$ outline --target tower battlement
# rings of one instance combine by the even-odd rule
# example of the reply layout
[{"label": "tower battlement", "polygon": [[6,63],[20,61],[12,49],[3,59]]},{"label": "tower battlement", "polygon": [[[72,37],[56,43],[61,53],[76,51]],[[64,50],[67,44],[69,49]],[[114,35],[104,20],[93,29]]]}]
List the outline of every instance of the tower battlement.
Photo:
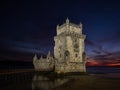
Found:
[{"label": "tower battlement", "polygon": [[78,25],[70,22],[68,18],[67,17],[66,23],[63,24],[59,26],[58,24],[57,27],[57,35],[58,35],[65,32],[74,32],[80,34],[82,34],[82,23],[81,23]]},{"label": "tower battlement", "polygon": [[[84,46],[84,41],[86,37],[83,33],[82,35],[82,24],[80,23],[79,25],[71,23],[67,17],[65,24],[64,22],[64,24],[59,26],[58,24],[57,26],[57,30],[56,28],[57,34],[58,35],[54,36],[55,45],[54,48],[54,54],[55,58],[53,59],[50,55],[49,53],[46,59],[41,58],[39,62],[37,58],[36,55],[33,60],[34,65],[36,70],[45,70],[43,69],[47,70],[47,67],[49,72],[50,68],[54,69],[56,73],[60,73],[77,72],[86,72],[85,63],[86,65],[85,56]],[[36,58],[37,60],[35,60]]]}]

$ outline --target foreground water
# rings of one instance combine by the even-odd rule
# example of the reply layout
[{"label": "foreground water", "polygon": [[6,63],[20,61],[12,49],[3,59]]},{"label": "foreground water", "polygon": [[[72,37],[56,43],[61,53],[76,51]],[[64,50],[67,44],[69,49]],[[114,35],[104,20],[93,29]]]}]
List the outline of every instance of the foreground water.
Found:
[{"label": "foreground water", "polygon": [[[49,77],[49,74],[48,76],[35,74],[36,73],[23,73],[19,74],[9,75],[4,76],[6,75],[0,75],[0,90],[49,90],[54,89],[62,85],[63,85],[71,80],[72,78],[79,77],[81,78],[81,76],[80,75],[74,76],[74,75],[72,76],[60,78],[54,78]],[[115,68],[111,67],[89,67],[88,66],[87,71],[90,76],[97,77],[109,78],[116,79],[116,78],[119,79],[120,77],[120,67],[113,67]],[[87,78],[82,75],[82,78],[86,78],[84,79],[87,80],[85,79]],[[79,79],[76,81],[79,82]],[[90,79],[91,81],[94,79]],[[82,82],[84,82],[83,80]]]}]

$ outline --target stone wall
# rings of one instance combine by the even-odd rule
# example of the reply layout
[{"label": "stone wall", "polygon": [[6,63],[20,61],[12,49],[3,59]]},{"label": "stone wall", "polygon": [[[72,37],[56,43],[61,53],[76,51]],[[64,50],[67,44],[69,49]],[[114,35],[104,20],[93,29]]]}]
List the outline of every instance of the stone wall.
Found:
[{"label": "stone wall", "polygon": [[47,56],[47,58],[42,58],[42,55],[40,59],[38,59],[36,55],[34,56],[33,61],[34,67],[36,72],[37,71],[53,71],[54,67],[54,61],[53,57],[50,56],[50,51]]},{"label": "stone wall", "polygon": [[69,22],[69,19],[68,19],[65,21],[67,22],[60,26],[57,26],[57,36],[54,37],[55,44],[54,49],[55,58],[57,59],[57,63],[55,63],[55,72],[61,73],[72,72],[83,72],[87,71],[85,69],[85,63],[83,59],[85,58],[83,58],[84,46],[84,41],[86,36],[82,34],[82,26],[81,22],[79,25],[74,24]]},{"label": "stone wall", "polygon": [[69,22],[69,19],[67,19],[65,24],[64,22],[64,24],[59,26],[58,24],[57,27],[57,34],[54,38],[55,43],[54,50],[54,54],[55,58],[53,59],[54,58],[50,56],[50,52],[48,53],[47,58],[42,58],[42,56],[39,60],[36,55],[34,56],[33,61],[34,66],[36,71],[50,71],[54,69],[55,67],[55,72],[59,73],[76,72],[86,72],[86,70],[85,63],[86,65],[85,58],[84,45],[84,41],[86,37],[86,36],[82,34],[82,24],[80,23],[79,25],[75,24]]}]

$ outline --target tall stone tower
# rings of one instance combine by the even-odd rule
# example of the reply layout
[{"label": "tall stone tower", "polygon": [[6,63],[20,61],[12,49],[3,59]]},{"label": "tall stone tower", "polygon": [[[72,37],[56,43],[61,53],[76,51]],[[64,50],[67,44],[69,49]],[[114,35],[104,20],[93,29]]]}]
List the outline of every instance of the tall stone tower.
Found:
[{"label": "tall stone tower", "polygon": [[78,25],[71,23],[70,23],[68,18],[67,18],[65,23],[62,25],[61,26],[57,25],[57,36],[54,37],[55,44],[54,48],[55,64],[55,72],[59,73],[76,72],[86,72],[85,63],[86,63],[85,60],[84,43],[84,39],[85,41],[86,36],[82,34],[82,25],[81,23]]}]

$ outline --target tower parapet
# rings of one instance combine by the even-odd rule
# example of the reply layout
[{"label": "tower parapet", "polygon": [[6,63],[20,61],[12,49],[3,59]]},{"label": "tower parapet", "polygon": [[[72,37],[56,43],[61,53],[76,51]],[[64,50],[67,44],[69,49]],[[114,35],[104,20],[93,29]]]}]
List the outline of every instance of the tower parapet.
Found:
[{"label": "tower parapet", "polygon": [[33,63],[34,65],[35,71],[52,71],[54,66],[54,60],[52,56],[51,57],[50,52],[48,52],[47,57],[48,58],[43,58],[41,54],[40,60],[39,58],[38,60],[36,53],[33,59]]},{"label": "tower parapet", "polygon": [[84,72],[86,71],[85,66],[85,62],[84,58],[85,59],[83,54],[84,52],[84,41],[86,37],[83,33],[82,35],[82,25],[81,21],[80,24],[74,24],[70,22],[68,18],[67,18],[65,23],[63,25],[59,25],[59,27],[57,29],[57,34],[54,38],[55,43],[54,50],[54,54],[57,61],[57,63],[55,63],[55,72],[59,73],[76,72]]},{"label": "tower parapet", "polygon": [[68,18],[67,17],[66,21],[67,22],[62,25],[60,25],[58,26],[57,24],[57,35],[62,34],[64,32],[74,32],[80,34],[82,34],[82,25],[81,21],[79,25],[78,25],[70,22]]},{"label": "tower parapet", "polygon": [[62,25],[57,25],[56,29],[57,33],[57,34],[54,38],[55,43],[54,50],[54,59],[51,55],[49,51],[48,54],[46,58],[40,57],[42,58],[38,59],[37,55],[34,56],[33,61],[34,66],[36,71],[50,71],[55,70],[56,73],[60,73],[77,72],[86,72],[86,68],[85,65],[86,63],[85,58],[84,41],[86,37],[86,35],[82,34],[82,25],[81,21],[79,25],[71,23],[69,19],[67,18],[65,23]]}]

